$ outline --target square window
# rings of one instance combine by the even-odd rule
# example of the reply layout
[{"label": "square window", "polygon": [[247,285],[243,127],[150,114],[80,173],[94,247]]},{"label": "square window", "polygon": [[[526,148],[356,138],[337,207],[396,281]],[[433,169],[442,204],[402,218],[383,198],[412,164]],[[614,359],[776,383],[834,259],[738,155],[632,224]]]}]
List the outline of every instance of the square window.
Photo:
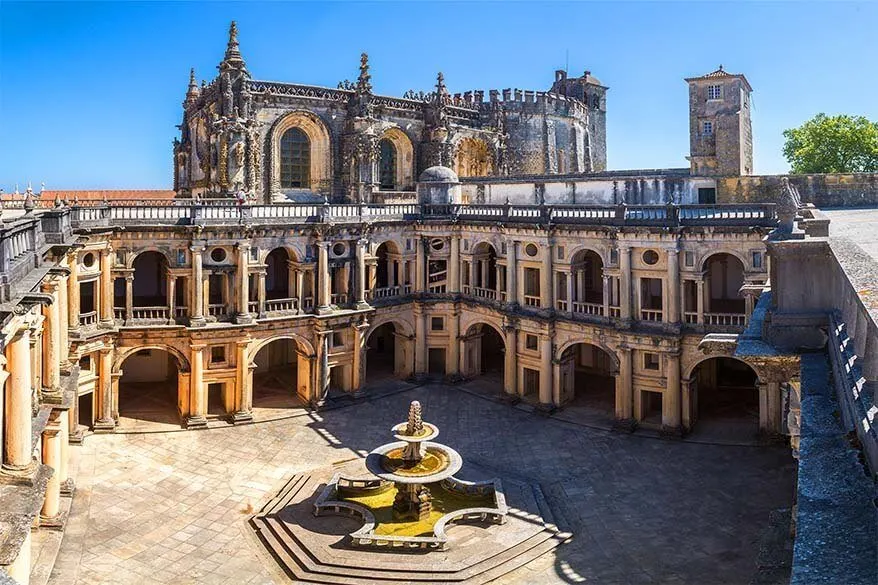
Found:
[{"label": "square window", "polygon": [[565,255],[565,248],[562,246],[558,246],[556,247],[557,251],[557,259],[563,259]]},{"label": "square window", "polygon": [[91,358],[88,354],[84,356],[79,359],[79,366],[81,371],[85,372],[91,370]]},{"label": "square window", "polygon": [[717,100],[722,99],[722,85],[710,85],[707,89],[708,100]]},{"label": "square window", "polygon": [[694,252],[690,251],[684,251],[684,263],[686,267],[693,267],[695,262],[694,256]]},{"label": "square window", "polygon": [[657,354],[648,352],[644,354],[644,369],[649,370],[658,371],[660,368],[659,362],[659,358]]},{"label": "square window", "polygon": [[444,330],[444,317],[431,317],[431,331],[440,331]]},{"label": "square window", "polygon": [[702,134],[705,135],[712,135],[713,133],[713,125],[712,121],[703,121],[702,124]]},{"label": "square window", "polygon": [[226,361],[225,346],[211,346],[211,363],[222,363]]},{"label": "square window", "polygon": [[180,265],[184,265],[186,262],[186,254],[185,250],[179,249],[181,250],[177,250],[177,264]]},{"label": "square window", "polygon": [[538,351],[538,337],[534,335],[528,334],[525,337],[525,349],[534,351]]},{"label": "square window", "polygon": [[752,251],[752,263],[754,268],[762,268],[763,264],[763,255],[761,251]]},{"label": "square window", "polygon": [[258,252],[259,252],[258,248],[254,246],[250,248],[250,260],[253,261],[258,261]]},{"label": "square window", "polygon": [[612,249],[610,252],[610,265],[617,265],[619,261],[618,258],[619,258],[619,254],[618,249]]},{"label": "square window", "polygon": [[469,241],[468,239],[464,239],[463,242],[463,247],[464,251],[470,250],[469,249]]},{"label": "square window", "polygon": [[412,249],[411,239],[406,239],[406,250],[409,251]]},{"label": "square window", "polygon": [[340,347],[344,346],[344,338],[342,332],[333,332],[331,340],[332,347]]}]

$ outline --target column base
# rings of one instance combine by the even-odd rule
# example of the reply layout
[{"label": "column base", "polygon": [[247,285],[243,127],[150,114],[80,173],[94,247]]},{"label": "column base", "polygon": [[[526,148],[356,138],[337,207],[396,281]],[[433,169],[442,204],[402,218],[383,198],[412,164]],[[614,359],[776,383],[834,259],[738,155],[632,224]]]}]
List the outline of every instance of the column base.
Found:
[{"label": "column base", "polygon": [[333,311],[332,307],[327,305],[328,306],[321,306],[317,307],[316,311],[318,315],[324,315],[331,314]]},{"label": "column base", "polygon": [[368,310],[372,308],[367,302],[363,301],[358,301],[355,306],[354,308],[357,310]]},{"label": "column base", "polygon": [[84,428],[78,425],[71,431],[68,436],[68,442],[71,444],[81,445],[83,443],[85,434]]},{"label": "column base", "polygon": [[60,495],[63,497],[72,497],[75,492],[75,483],[73,478],[67,477],[69,478],[60,484]]},{"label": "column base", "polygon": [[40,464],[34,458],[29,464],[22,466],[3,464],[0,468],[0,484],[4,483],[32,485]]},{"label": "column base", "polygon": [[44,387],[41,392],[42,401],[46,404],[55,405],[59,405],[63,404],[63,393],[60,388],[48,388]]},{"label": "column base", "polygon": [[634,432],[638,425],[636,420],[633,418],[626,418],[622,419],[616,418],[612,425],[612,429],[616,431],[629,432],[629,433]]},{"label": "column base", "polygon": [[115,320],[101,320],[98,324],[98,328],[103,329],[113,329],[116,325],[116,324]]},{"label": "column base", "polygon": [[240,314],[235,317],[235,324],[249,324],[254,322],[254,318],[252,314]]},{"label": "column base", "polygon": [[683,434],[683,430],[682,426],[676,426],[662,425],[660,432],[660,436],[664,438],[671,439],[678,439],[682,438]]},{"label": "column base", "polygon": [[202,327],[206,326],[207,322],[204,317],[193,317],[189,319],[189,327]]},{"label": "column base", "polygon": [[534,408],[534,412],[541,415],[548,416],[554,413],[558,409],[555,405],[548,403],[538,403]]},{"label": "column base", "polygon": [[39,527],[49,530],[58,531],[63,531],[68,517],[67,512],[62,512],[52,517],[44,517],[41,513],[39,517]]},{"label": "column base", "polygon": [[186,428],[192,430],[203,429],[207,428],[207,419],[202,415],[194,415],[196,416],[191,416],[186,419],[185,424]]},{"label": "column base", "polygon": [[253,422],[253,417],[251,412],[242,411],[238,411],[233,414],[231,418],[232,424],[245,424]]},{"label": "column base", "polygon": [[511,405],[517,404],[521,402],[521,397],[514,393],[509,393],[504,391],[499,394],[499,400],[503,403]]},{"label": "column base", "polygon": [[115,431],[116,421],[112,419],[107,420],[99,420],[95,421],[94,426],[94,433],[111,433]]}]

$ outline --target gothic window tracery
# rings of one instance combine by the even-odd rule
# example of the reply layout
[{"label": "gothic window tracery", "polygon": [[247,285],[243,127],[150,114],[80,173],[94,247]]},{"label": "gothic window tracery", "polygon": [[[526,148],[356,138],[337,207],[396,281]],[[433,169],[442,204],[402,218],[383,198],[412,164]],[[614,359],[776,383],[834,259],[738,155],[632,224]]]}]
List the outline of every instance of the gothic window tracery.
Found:
[{"label": "gothic window tracery", "polygon": [[380,149],[379,170],[379,185],[381,190],[394,190],[396,186],[397,152],[391,140],[385,138],[380,141],[379,145]]},{"label": "gothic window tracery", "polygon": [[283,134],[280,144],[280,179],[282,188],[310,188],[310,141],[307,135],[300,128],[291,128]]}]

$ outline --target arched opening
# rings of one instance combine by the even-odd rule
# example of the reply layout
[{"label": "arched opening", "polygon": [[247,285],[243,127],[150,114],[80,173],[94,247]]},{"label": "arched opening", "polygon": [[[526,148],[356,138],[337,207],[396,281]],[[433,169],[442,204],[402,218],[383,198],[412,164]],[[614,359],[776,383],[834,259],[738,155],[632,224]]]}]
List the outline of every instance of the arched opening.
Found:
[{"label": "arched opening", "polygon": [[602,348],[585,342],[571,345],[562,352],[560,359],[560,397],[561,403],[576,411],[580,418],[593,417],[602,421],[615,418],[615,379],[617,368],[612,355]]},{"label": "arched opening", "polygon": [[307,359],[300,350],[299,345],[293,338],[278,338],[260,347],[253,358],[252,407],[256,416],[264,418],[273,411],[301,407],[303,399],[307,399],[309,386],[310,370]]},{"label": "arched opening", "polygon": [[458,146],[455,163],[455,168],[456,172],[459,177],[468,177],[489,176],[493,171],[493,163],[490,149],[485,141],[475,138],[468,137],[462,139]]},{"label": "arched opening", "polygon": [[280,140],[280,182],[281,188],[310,188],[311,147],[310,140],[305,132],[299,128],[294,127],[285,131]]},{"label": "arched opening", "polygon": [[168,266],[166,257],[161,253],[154,251],[147,251],[137,255],[133,263],[134,277],[132,285],[133,307],[167,307],[167,280]]},{"label": "arched opening", "polygon": [[481,376],[495,380],[501,384],[503,380],[505,353],[506,349],[504,340],[494,327],[483,323],[471,326],[467,333],[464,344],[465,359],[464,364],[464,376],[469,377]]},{"label": "arched opening", "polygon": [[180,422],[178,396],[180,365],[176,356],[166,350],[157,348],[146,348],[131,352],[126,356],[120,367],[122,373],[118,385],[118,411],[120,428],[134,428],[142,426],[144,422],[168,424],[177,427]]},{"label": "arched opening", "polygon": [[398,377],[397,359],[396,326],[391,322],[381,325],[372,331],[367,341],[367,380],[371,382],[377,379],[394,377]]},{"label": "arched opening", "polygon": [[497,254],[493,246],[487,242],[481,242],[473,249],[472,260],[468,267],[467,285],[471,287],[470,294],[483,298],[496,299],[498,286],[497,277]]},{"label": "arched opening", "polygon": [[384,190],[395,190],[397,179],[397,154],[395,146],[391,140],[385,138],[379,141],[379,189]]},{"label": "arched opening", "polygon": [[377,260],[375,268],[375,280],[376,296],[386,296],[385,293],[402,284],[404,279],[402,258],[398,248],[394,242],[387,241],[379,245],[375,253]]},{"label": "arched opening", "polygon": [[565,292],[569,291],[572,295],[572,313],[602,314],[604,298],[603,283],[603,263],[600,255],[591,250],[581,250],[572,257],[570,277],[572,281],[567,286]]},{"label": "arched opening", "polygon": [[731,357],[713,357],[700,362],[695,368],[690,376],[689,390],[691,405],[691,412],[695,413],[698,424],[694,427],[698,433],[732,439],[739,438],[752,438],[759,431],[759,411],[760,405],[757,373],[747,364]]},{"label": "arched opening", "polygon": [[266,291],[266,298],[270,300],[277,299],[286,299],[293,296],[292,286],[290,286],[289,255],[286,249],[282,248],[276,248],[269,253],[266,258],[266,279],[265,283]]},{"label": "arched opening", "polygon": [[744,282],[744,266],[740,259],[729,253],[719,253],[709,257],[705,263],[706,281],[707,290],[705,296],[707,302],[706,313],[721,314],[745,314],[745,302],[739,291]]}]

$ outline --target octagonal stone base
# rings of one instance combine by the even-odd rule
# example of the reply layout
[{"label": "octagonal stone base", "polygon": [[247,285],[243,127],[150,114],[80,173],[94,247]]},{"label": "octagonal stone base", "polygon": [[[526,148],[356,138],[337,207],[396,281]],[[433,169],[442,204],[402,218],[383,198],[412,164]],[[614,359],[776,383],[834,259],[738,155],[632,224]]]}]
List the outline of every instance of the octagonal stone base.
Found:
[{"label": "octagonal stone base", "polygon": [[259,540],[289,578],[298,582],[361,585],[365,583],[487,583],[524,565],[568,541],[572,536],[555,526],[549,507],[538,486],[502,478],[509,511],[506,523],[502,525],[483,523],[459,523],[447,528],[448,539],[461,545],[442,550],[391,548],[381,550],[350,547],[350,534],[362,526],[359,517],[313,516],[314,502],[328,481],[338,472],[350,477],[370,477],[360,460],[343,465],[293,476],[248,522]]}]

